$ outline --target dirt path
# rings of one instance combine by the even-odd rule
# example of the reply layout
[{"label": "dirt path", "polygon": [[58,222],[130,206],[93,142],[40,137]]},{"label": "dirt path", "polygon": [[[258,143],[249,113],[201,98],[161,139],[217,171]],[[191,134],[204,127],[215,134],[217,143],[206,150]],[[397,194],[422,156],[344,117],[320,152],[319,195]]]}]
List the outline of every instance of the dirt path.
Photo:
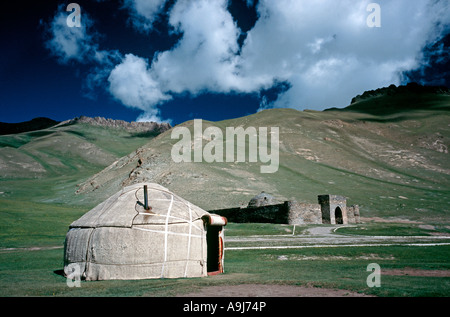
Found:
[{"label": "dirt path", "polygon": [[36,251],[45,250],[60,249],[64,247],[65,246],[50,246],[46,247],[35,247],[17,248],[0,248],[0,253],[5,253],[21,251]]},{"label": "dirt path", "polygon": [[[413,246],[427,246],[450,245],[450,237],[446,236],[371,236],[343,235],[338,233],[338,230],[348,226],[327,226],[310,228],[302,235],[253,236],[245,237],[227,237],[225,241],[225,251],[236,251],[254,249],[310,248],[325,247],[349,247],[404,245]],[[209,286],[187,294],[180,295],[180,296],[199,297],[374,297],[369,295],[352,292],[351,291],[288,285],[273,285],[244,284],[240,285]],[[449,276],[450,271],[428,271],[404,268],[400,270],[383,271],[383,274],[392,275],[435,276]]]},{"label": "dirt path", "polygon": [[307,287],[288,285],[272,285],[250,284],[243,284],[241,285],[210,286],[202,288],[197,291],[177,296],[180,297],[373,297],[373,296],[342,290],[338,290],[322,288]]},{"label": "dirt path", "polygon": [[437,236],[433,235],[427,236],[372,236],[346,235],[337,233],[339,229],[353,226],[327,226],[325,227],[315,227],[307,229],[303,235],[296,235],[255,236],[241,237],[226,237],[225,244],[225,251],[259,249],[277,249],[300,248],[325,247],[356,247],[389,246],[393,245],[422,246],[427,246],[450,245],[450,236]]}]

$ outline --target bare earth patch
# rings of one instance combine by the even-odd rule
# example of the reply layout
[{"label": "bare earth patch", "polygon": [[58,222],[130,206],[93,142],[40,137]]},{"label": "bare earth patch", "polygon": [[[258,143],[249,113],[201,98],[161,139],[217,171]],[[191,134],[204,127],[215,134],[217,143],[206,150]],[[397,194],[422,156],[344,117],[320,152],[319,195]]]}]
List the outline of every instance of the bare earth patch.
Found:
[{"label": "bare earth patch", "polygon": [[344,290],[338,290],[322,288],[287,285],[271,285],[249,284],[243,284],[239,285],[209,286],[194,292],[178,295],[178,297],[374,297],[372,296]]},{"label": "bare earth patch", "polygon": [[401,276],[409,276],[430,277],[450,277],[450,270],[425,270],[410,268],[404,268],[402,269],[398,269],[384,270],[384,268],[381,272],[382,275]]},{"label": "bare earth patch", "polygon": [[18,248],[0,248],[0,253],[7,253],[19,251],[36,251],[45,250],[60,249],[64,247],[65,246],[50,246],[46,247],[36,247]]},{"label": "bare earth patch", "polygon": [[361,222],[366,223],[372,222],[383,223],[394,223],[413,224],[421,224],[421,222],[419,222],[411,220],[404,218],[389,217],[385,218],[377,217],[361,217]]}]

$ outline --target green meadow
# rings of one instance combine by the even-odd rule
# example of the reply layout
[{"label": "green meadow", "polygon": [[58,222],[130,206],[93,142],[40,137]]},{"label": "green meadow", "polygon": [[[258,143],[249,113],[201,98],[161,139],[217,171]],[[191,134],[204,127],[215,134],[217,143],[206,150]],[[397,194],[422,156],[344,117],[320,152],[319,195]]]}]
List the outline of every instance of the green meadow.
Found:
[{"label": "green meadow", "polygon": [[[173,296],[211,285],[266,284],[296,285],[338,289],[385,297],[446,297],[450,295],[450,245],[390,245],[343,247],[310,247],[306,248],[225,250],[225,274],[191,279],[81,282],[81,287],[69,287],[62,273],[65,235],[72,222],[127,184],[142,181],[158,183],[205,210],[215,210],[246,205],[251,198],[265,190],[281,201],[294,199],[300,202],[317,203],[317,194],[333,194],[346,196],[349,204],[359,204],[363,223],[337,229],[334,234],[346,237],[411,237],[410,241],[422,244],[424,238],[444,243],[450,234],[450,156],[449,94],[398,92],[390,88],[389,93],[375,92],[355,98],[355,103],[344,110],[314,111],[298,111],[291,109],[266,110],[249,116],[218,122],[203,122],[204,127],[280,127],[279,170],[274,174],[260,174],[260,163],[197,163],[175,164],[170,158],[170,150],[177,140],[171,139],[171,129],[157,136],[80,123],[0,137],[0,296]],[[270,224],[242,224],[228,223],[225,233],[225,248],[239,245],[256,246],[232,241],[260,236],[306,235],[309,229],[323,226],[294,227]],[[381,266],[381,287],[368,288],[366,280],[370,273],[366,269],[371,262]],[[193,121],[180,124],[193,130]],[[267,241],[266,246],[282,245]]]},{"label": "green meadow", "polygon": [[[16,212],[5,212],[9,202],[2,200],[1,214],[10,216],[2,222],[0,243],[0,296],[121,296],[149,296],[156,297],[181,295],[202,287],[211,286],[247,284],[293,285],[324,288],[340,289],[369,295],[393,297],[446,297],[450,295],[450,277],[428,276],[399,276],[383,275],[384,270],[409,268],[424,271],[450,271],[450,246],[413,247],[409,246],[377,246],[373,247],[282,249],[256,250],[225,250],[225,273],[221,275],[189,279],[169,279],[122,281],[81,281],[80,287],[73,287],[62,274],[63,264],[63,246],[66,230],[70,223],[83,213],[83,210],[45,204],[19,204],[24,209]],[[243,237],[256,234],[265,236],[287,234],[287,226],[264,224],[237,224],[229,223],[226,228],[226,237]],[[371,272],[366,271],[367,265],[375,262],[381,266],[381,287],[370,288],[365,281]],[[401,235],[417,235],[419,229],[413,226],[409,232],[406,227],[400,226]],[[372,224],[373,233],[385,230],[382,225]],[[348,230],[353,230],[352,234],[368,225],[362,224]],[[299,230],[295,233],[301,235],[304,230]],[[337,232],[347,230],[342,228]],[[38,220],[45,216],[45,220]]]}]

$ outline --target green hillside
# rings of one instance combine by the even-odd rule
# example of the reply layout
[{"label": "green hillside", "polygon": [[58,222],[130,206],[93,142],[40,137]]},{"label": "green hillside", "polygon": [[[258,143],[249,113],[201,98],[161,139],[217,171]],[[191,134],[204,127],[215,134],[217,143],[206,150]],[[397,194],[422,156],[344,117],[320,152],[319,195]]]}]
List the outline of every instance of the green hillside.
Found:
[{"label": "green hillside", "polygon": [[[344,110],[332,109],[325,111],[298,111],[290,109],[278,109],[266,110],[249,116],[218,122],[203,121],[203,130],[210,126],[218,127],[224,132],[229,127],[279,127],[280,135],[279,170],[273,174],[262,174],[259,169],[263,163],[215,163],[175,163],[171,156],[172,146],[179,141],[171,138],[172,129],[154,137],[157,133],[151,134],[79,122],[59,125],[44,130],[0,136],[0,199],[32,201],[77,206],[88,210],[125,186],[142,181],[155,182],[167,187],[181,196],[208,210],[246,205],[251,198],[263,191],[271,194],[281,201],[290,199],[315,203],[319,194],[335,194],[348,196],[348,204],[359,204],[364,217],[403,217],[411,219],[424,218],[438,220],[448,217],[450,185],[450,163],[448,156],[450,129],[450,94],[441,90],[411,92],[411,87],[390,87],[366,93],[353,99],[353,104]],[[382,104],[390,109],[385,115],[373,113]],[[193,135],[193,120],[178,125],[188,127]],[[405,105],[412,101],[412,94],[415,103],[410,110]],[[203,147],[210,141],[203,139]]]},{"label": "green hillside", "polygon": [[77,122],[77,120],[41,130],[0,136],[0,199],[27,200],[42,202],[50,202],[55,199],[61,203],[68,202],[76,190],[76,184],[86,179],[95,173],[100,171],[118,159],[146,143],[153,137],[152,133],[144,133],[122,128],[104,126]]},{"label": "green hillside", "polygon": [[[170,155],[171,148],[178,140],[171,140],[171,131],[165,132],[132,154],[121,159],[79,186],[77,200],[98,203],[124,186],[141,181],[149,181],[159,183],[207,210],[245,205],[254,196],[262,191],[270,193],[280,200],[294,199],[304,202],[316,202],[319,194],[336,194],[348,196],[348,204],[359,204],[364,217],[404,217],[410,219],[432,219],[437,220],[447,218],[450,203],[447,198],[450,192],[450,163],[448,156],[450,129],[449,96],[444,94],[431,94],[426,97],[428,103],[437,105],[423,109],[405,109],[384,115],[375,115],[362,111],[298,111],[290,109],[276,109],[263,111],[250,116],[219,122],[203,122],[203,130],[208,126],[216,126],[225,131],[225,127],[280,127],[280,164],[278,172],[273,174],[260,174],[261,163],[174,163]],[[364,100],[366,109],[374,108],[381,102],[392,103],[390,94]],[[181,125],[188,127],[193,135],[193,120]],[[403,97],[396,94],[395,99]],[[203,140],[204,146],[209,140]]]},{"label": "green hillside", "polygon": [[[0,296],[168,296],[191,292],[209,286],[252,284],[303,286],[337,289],[381,296],[448,296],[449,246],[445,243],[450,231],[450,159],[450,95],[445,91],[423,92],[413,98],[406,89],[394,90],[390,87],[358,96],[347,109],[322,111],[298,111],[290,109],[266,110],[249,116],[218,122],[203,122],[203,130],[212,125],[225,131],[227,127],[278,127],[280,134],[279,170],[272,174],[261,174],[261,162],[251,163],[174,163],[171,152],[178,140],[171,138],[173,128],[162,133],[160,129],[145,131],[131,125],[105,120],[73,120],[45,129],[0,136]],[[250,199],[262,191],[272,194],[279,200],[295,199],[301,202],[315,203],[319,194],[335,194],[348,196],[348,204],[359,204],[363,223],[337,229],[326,225],[295,226],[268,224],[228,224],[226,228],[225,274],[197,279],[110,281],[83,282],[80,288],[68,286],[66,278],[62,275],[65,236],[71,223],[124,186],[143,181],[159,183],[189,201],[207,210],[247,205]],[[382,288],[368,288],[366,266],[374,261],[383,268]],[[281,244],[306,246],[295,249],[232,250],[233,247],[272,247]],[[334,247],[345,240],[362,245],[357,247]],[[194,120],[178,125],[194,132]],[[409,272],[405,276],[387,275],[388,270]],[[210,143],[210,139],[203,138],[203,147]],[[378,112],[380,105],[387,108],[382,114]],[[365,246],[369,241],[377,246]]]},{"label": "green hillside", "polygon": [[341,110],[348,111],[365,113],[382,116],[406,112],[413,110],[449,110],[448,107],[450,99],[450,89],[445,87],[433,86],[422,86],[415,83],[407,84],[409,85],[396,87],[395,85],[365,92],[361,95],[356,96],[348,107]]}]

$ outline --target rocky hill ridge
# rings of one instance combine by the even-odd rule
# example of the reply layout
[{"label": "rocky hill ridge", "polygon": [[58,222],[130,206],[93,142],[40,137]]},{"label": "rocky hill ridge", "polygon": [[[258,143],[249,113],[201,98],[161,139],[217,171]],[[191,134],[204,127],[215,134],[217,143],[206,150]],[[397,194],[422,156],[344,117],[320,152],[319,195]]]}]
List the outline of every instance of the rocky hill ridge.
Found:
[{"label": "rocky hill ridge", "polygon": [[118,120],[101,117],[93,117],[81,116],[65,121],[61,122],[60,125],[69,125],[79,123],[84,123],[96,126],[108,127],[117,128],[122,128],[131,131],[139,132],[156,131],[160,133],[170,129],[171,125],[168,123],[146,122],[134,122],[136,121],[129,122],[122,120]]},{"label": "rocky hill ridge", "polygon": [[352,105],[360,101],[375,97],[389,96],[393,96],[399,94],[422,94],[426,93],[431,94],[439,94],[450,95],[450,88],[443,86],[425,86],[415,83],[409,83],[406,85],[399,86],[391,85],[388,87],[381,88],[374,90],[370,90],[366,91],[362,94],[356,96],[352,99],[351,104]]}]

